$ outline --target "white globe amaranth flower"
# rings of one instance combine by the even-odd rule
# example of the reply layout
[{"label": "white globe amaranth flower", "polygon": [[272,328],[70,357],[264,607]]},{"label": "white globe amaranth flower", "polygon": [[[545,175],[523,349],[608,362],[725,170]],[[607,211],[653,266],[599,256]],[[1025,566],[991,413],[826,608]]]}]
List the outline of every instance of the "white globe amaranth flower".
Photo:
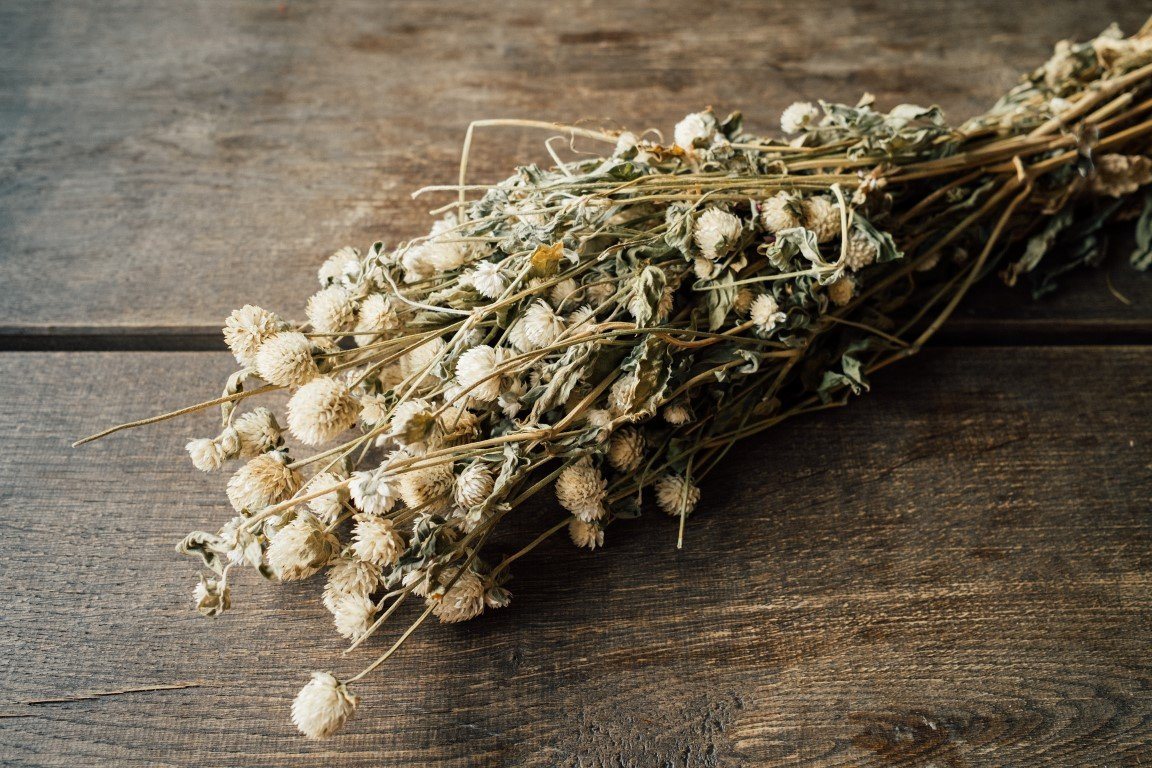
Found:
[{"label": "white globe amaranth flower", "polygon": [[439,442],[439,427],[433,406],[426,400],[415,398],[398,403],[393,410],[389,424],[389,433],[398,444],[406,448],[409,452],[417,455],[422,454]]},{"label": "white globe amaranth flower", "polygon": [[320,290],[309,298],[306,305],[306,316],[314,331],[318,333],[338,333],[348,330],[356,320],[356,303],[353,297],[342,285],[332,285]]},{"label": "white globe amaranth flower", "polygon": [[854,231],[848,239],[847,247],[844,254],[844,264],[855,272],[874,263],[879,253],[877,246],[871,239],[862,233]]},{"label": "white globe amaranth flower", "polygon": [[706,258],[713,261],[722,258],[739,242],[743,228],[740,218],[718,207],[709,207],[696,219],[693,236],[696,243]]},{"label": "white globe amaranth flower", "polygon": [[674,474],[664,474],[655,484],[656,499],[658,506],[668,514],[674,516],[686,516],[693,511],[700,498],[700,490],[680,475]]},{"label": "white globe amaranth flower", "polygon": [[355,713],[358,700],[348,689],[346,685],[327,672],[314,672],[311,679],[299,692],[293,702],[292,709],[292,720],[300,732],[310,739],[321,739],[329,737],[339,730],[350,717]]},{"label": "white globe amaranth flower", "polygon": [[[441,572],[439,580],[441,586],[433,593],[426,596],[426,604],[432,608],[432,613],[443,623],[454,623],[469,620],[481,614],[485,607],[485,594],[486,590],[483,580],[471,570],[460,571],[457,567],[448,567]],[[444,590],[454,580],[450,589]]]},{"label": "white globe amaranth flower", "polygon": [[453,491],[453,499],[456,505],[465,510],[481,505],[491,496],[494,487],[495,477],[491,469],[480,461],[475,461],[463,469],[460,474],[456,476]]},{"label": "white globe amaranth flower", "polygon": [[786,134],[795,134],[814,124],[820,118],[820,110],[810,102],[795,102],[786,108],[782,113],[780,119],[781,130]]},{"label": "white globe amaranth flower", "polygon": [[328,567],[326,584],[323,593],[322,600],[329,611],[335,612],[336,606],[341,599],[351,595],[368,596],[380,586],[383,571],[379,565],[347,555],[341,555]]},{"label": "white globe amaranth flower", "polygon": [[226,489],[229,500],[236,511],[248,510],[255,511],[284,500],[300,488],[301,480],[300,473],[287,467],[287,455],[280,451],[275,451],[253,458],[236,472],[230,479]]},{"label": "white globe amaranth flower", "polygon": [[401,372],[405,378],[409,378],[421,375],[424,371],[426,376],[425,381],[435,378],[434,363],[439,358],[446,346],[446,342],[439,336],[410,349],[401,356],[400,361]]},{"label": "white globe amaranth flower", "polygon": [[383,338],[390,338],[402,329],[403,324],[390,298],[384,294],[374,293],[366,297],[361,303],[354,331],[354,341],[359,346],[365,346]]},{"label": "white globe amaranth flower", "polygon": [[499,263],[483,261],[478,264],[462,278],[462,282],[472,285],[483,297],[490,299],[498,299],[508,287],[508,279],[502,274]]},{"label": "white globe amaranth flower", "polygon": [[490,402],[498,398],[503,388],[502,381],[507,375],[496,372],[498,368],[510,355],[509,350],[483,345],[479,345],[464,352],[456,362],[456,376],[462,387],[467,388],[467,395],[481,402]]},{"label": "white globe amaranth flower", "polygon": [[282,431],[271,410],[261,406],[238,416],[232,423],[240,442],[239,455],[246,457],[252,457],[272,450],[282,443]]},{"label": "white globe amaranth flower", "polygon": [[334,488],[334,490],[307,501],[307,508],[319,519],[328,524],[335,523],[344,509],[343,505],[349,494],[346,487],[338,487],[346,479],[331,471],[327,471],[316,474],[305,484],[304,493],[306,495],[329,488]]},{"label": "white globe amaranth flower", "polygon": [[803,212],[802,201],[794,194],[782,191],[760,203],[760,222],[766,231],[773,233],[802,226],[803,222],[802,216]]},{"label": "white globe amaranth flower", "polygon": [[421,508],[426,514],[440,514],[449,510],[451,506],[455,477],[450,463],[442,463],[431,466],[407,470],[399,475],[399,490],[404,503],[411,509]]},{"label": "white globe amaranth flower", "polygon": [[322,264],[318,271],[318,279],[322,288],[335,284],[342,284],[346,285],[357,281],[362,271],[360,252],[354,248],[345,246],[334,253]]},{"label": "white globe amaranth flower", "polygon": [[333,534],[326,532],[324,525],[308,512],[300,512],[292,521],[282,528],[271,538],[266,553],[267,562],[274,575],[281,581],[290,581],[306,579],[328,564],[339,552],[340,542]]},{"label": "white globe amaranth flower", "polygon": [[384,465],[373,470],[355,472],[350,476],[349,491],[353,504],[365,514],[374,516],[386,514],[394,507],[399,495],[396,479],[388,473]]},{"label": "white globe amaranth flower", "polygon": [[607,482],[600,472],[586,460],[582,460],[565,468],[557,478],[555,489],[557,498],[561,505],[577,517],[586,521],[598,520],[606,515],[607,511],[604,505],[606,494]]},{"label": "white globe amaranth flower", "polygon": [[275,334],[288,329],[288,325],[275,314],[255,305],[246,305],[241,308],[233,311],[225,321],[223,335],[227,345],[239,364],[249,368],[255,364],[256,354],[263,343]]},{"label": "white globe amaranth flower", "polygon": [[690,113],[675,125],[673,136],[675,144],[689,153],[693,152],[696,147],[707,146],[711,144],[715,136],[718,124],[714,116],[709,112]]},{"label": "white globe amaranth flower", "polygon": [[692,411],[688,406],[681,402],[677,401],[668,404],[662,409],[661,414],[665,421],[674,426],[680,426],[694,421],[694,416]]},{"label": "white globe amaranth flower", "polygon": [[317,446],[329,442],[354,425],[360,410],[358,402],[352,397],[343,383],[329,376],[319,376],[300,387],[292,396],[287,405],[287,421],[290,432],[299,440],[309,446]]},{"label": "white globe amaranth flower", "polygon": [[519,322],[522,329],[522,336],[523,344],[520,348],[524,351],[528,351],[545,348],[553,344],[565,330],[566,325],[563,319],[542,298],[532,302],[524,313]]},{"label": "white globe amaranth flower", "polygon": [[751,321],[755,324],[758,331],[762,333],[767,333],[773,330],[787,319],[787,315],[781,311],[774,297],[769,294],[761,294],[753,301],[749,312]]},{"label": "white globe amaranth flower", "polygon": [[391,519],[369,515],[361,515],[356,517],[351,548],[354,555],[361,560],[383,568],[389,568],[394,565],[406,548],[405,542]]},{"label": "white globe amaranth flower", "polygon": [[217,440],[206,438],[200,438],[189,441],[185,447],[195,468],[204,472],[214,471],[220,468],[228,457],[224,449]]},{"label": "white globe amaranth flower", "polygon": [[299,386],[305,384],[319,373],[313,354],[313,343],[302,333],[294,331],[283,331],[270,336],[260,347],[255,358],[255,367],[259,376],[269,383],[284,386]]},{"label": "white globe amaranth flower", "polygon": [[611,466],[619,471],[628,472],[637,468],[642,461],[645,442],[643,435],[639,430],[631,426],[624,426],[611,435],[609,442],[607,457]]},{"label": "white globe amaranth flower", "polygon": [[593,550],[604,545],[604,530],[598,522],[589,522],[573,516],[568,523],[568,532],[571,540],[576,546]]},{"label": "white globe amaranth flower", "polygon": [[825,289],[830,300],[837,306],[844,306],[851,302],[855,295],[856,289],[856,282],[850,275],[843,275],[834,282],[827,285]]},{"label": "white globe amaranth flower", "polygon": [[376,605],[368,596],[360,594],[347,594],[334,599],[331,611],[334,618],[334,625],[337,631],[342,637],[353,640],[358,638],[368,631],[376,616]]},{"label": "white globe amaranth flower", "polygon": [[842,234],[842,224],[840,207],[829,198],[821,195],[817,195],[803,199],[802,208],[805,226],[815,234],[818,243],[825,243],[836,239]]}]

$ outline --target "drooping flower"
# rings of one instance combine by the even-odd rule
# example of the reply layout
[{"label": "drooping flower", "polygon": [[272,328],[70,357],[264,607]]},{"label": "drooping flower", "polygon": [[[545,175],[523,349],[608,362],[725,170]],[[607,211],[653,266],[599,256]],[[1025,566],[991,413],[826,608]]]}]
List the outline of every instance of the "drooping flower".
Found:
[{"label": "drooping flower", "polygon": [[358,700],[348,689],[346,685],[327,672],[314,672],[310,681],[298,693],[292,705],[292,720],[301,733],[311,739],[321,739],[330,736],[340,729],[355,712]]},{"label": "drooping flower", "polygon": [[664,474],[655,484],[656,499],[659,507],[670,515],[675,516],[687,515],[692,512],[700,498],[700,490],[694,485],[688,482],[683,476],[675,474]]}]

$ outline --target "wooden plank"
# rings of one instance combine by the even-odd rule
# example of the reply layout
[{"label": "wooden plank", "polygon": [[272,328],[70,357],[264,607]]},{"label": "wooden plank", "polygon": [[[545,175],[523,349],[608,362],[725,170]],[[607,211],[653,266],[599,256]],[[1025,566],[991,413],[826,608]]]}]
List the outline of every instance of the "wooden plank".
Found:
[{"label": "wooden plank", "polygon": [[[0,7],[0,156],[0,335],[6,348],[50,346],[61,327],[75,339],[57,346],[149,347],[136,337],[169,335],[173,345],[202,346],[230,310],[251,300],[298,317],[321,258],[342,245],[399,240],[428,231],[424,211],[442,201],[408,198],[417,186],[454,181],[460,143],[469,120],[496,117],[603,122],[669,129],[680,116],[705,105],[745,111],[750,125],[773,131],[780,109],[800,97],[854,101],[866,89],[882,104],[937,101],[958,119],[984,108],[1024,70],[1038,64],[1061,37],[1093,35],[1114,19],[1130,30],[1140,26],[1148,9],[1128,1],[938,0],[922,3],[765,2],[548,4],[511,1],[481,6],[456,0],[380,5],[367,1],[259,3],[11,0]],[[1121,271],[1113,280],[1136,306],[1117,303],[1099,277],[1060,303],[1031,307],[1013,296],[973,309],[978,324],[1022,318],[1024,331],[1059,335],[1064,320],[1084,322],[1095,339],[1112,330],[1129,339],[1152,335],[1152,278]],[[504,130],[478,136],[473,179],[500,179],[515,162],[544,158],[541,133]]]},{"label": "wooden plank", "polygon": [[[465,625],[429,627],[359,689],[363,709],[344,734],[319,745],[296,738],[288,720],[288,702],[311,668],[354,672],[399,632],[401,624],[347,660],[319,602],[319,584],[263,585],[246,573],[236,588],[234,611],[213,622],[193,615],[186,601],[195,568],[171,549],[187,529],[211,526],[225,516],[221,476],[195,473],[180,454],[183,440],[212,429],[208,415],[121,435],[74,452],[67,443],[79,434],[214,393],[230,362],[218,354],[7,354],[0,357],[0,586],[5,597],[0,636],[0,764],[15,766],[376,766],[380,765],[699,766],[1139,766],[1152,751],[1152,521],[1149,517],[1152,350],[1120,347],[1061,349],[939,349],[881,374],[871,393],[848,408],[791,423],[746,443],[705,486],[705,505],[689,526],[686,549],[675,551],[675,523],[655,513],[609,530],[607,549],[591,553],[551,540],[515,567],[514,604]],[[497,545],[509,552],[557,518],[558,509],[546,500],[524,512]]]}]

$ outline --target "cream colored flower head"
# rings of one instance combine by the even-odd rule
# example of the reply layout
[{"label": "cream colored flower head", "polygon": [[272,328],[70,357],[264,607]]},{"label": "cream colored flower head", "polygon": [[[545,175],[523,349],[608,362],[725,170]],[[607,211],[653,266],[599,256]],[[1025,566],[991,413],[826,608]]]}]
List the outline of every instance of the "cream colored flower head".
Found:
[{"label": "cream colored flower head", "polygon": [[355,506],[367,515],[383,515],[391,510],[399,498],[398,484],[395,478],[388,473],[386,463],[373,470],[354,472],[351,476],[349,488],[350,495]]},{"label": "cream colored flower head", "polygon": [[739,242],[742,231],[742,223],[738,217],[720,208],[708,207],[696,220],[694,230],[694,241],[708,260],[716,260],[722,258]]},{"label": "cream colored flower head", "polygon": [[326,532],[325,526],[309,512],[300,512],[290,523],[282,528],[272,537],[266,552],[267,561],[274,575],[281,581],[301,580],[309,577],[328,564],[336,555],[340,548],[339,540],[332,534]]},{"label": "cream colored flower head", "polygon": [[288,325],[275,314],[255,305],[247,305],[232,312],[225,321],[223,332],[225,341],[238,362],[244,366],[249,367],[254,366],[257,352],[263,343],[275,334],[288,329]]},{"label": "cream colored flower head", "polygon": [[334,599],[332,607],[335,628],[342,637],[353,640],[358,638],[368,631],[376,616],[376,605],[368,596],[361,594],[347,594]]},{"label": "cream colored flower head", "polygon": [[676,474],[666,474],[657,481],[655,486],[657,505],[668,514],[674,516],[686,516],[693,511],[700,498],[700,490],[681,476]]},{"label": "cream colored flower head", "polygon": [[406,471],[399,475],[399,486],[401,497],[410,509],[420,508],[428,514],[442,514],[451,508],[455,477],[450,462],[435,465]]},{"label": "cream colored flower head", "polygon": [[403,538],[395,528],[394,523],[388,518],[360,515],[357,519],[353,534],[352,552],[361,560],[383,568],[391,568],[406,548]]},{"label": "cream colored flower head", "polygon": [[623,472],[629,472],[637,468],[642,461],[645,442],[643,435],[639,430],[631,426],[624,426],[611,435],[609,442],[608,460],[612,467]]},{"label": "cream colored flower head", "polygon": [[332,612],[336,612],[336,606],[342,598],[353,595],[368,597],[380,584],[382,574],[381,567],[377,564],[346,555],[342,555],[335,560],[327,571],[327,579],[323,593],[323,603]]},{"label": "cream colored flower head", "polygon": [[462,354],[456,363],[456,375],[459,382],[467,391],[467,395],[481,402],[490,402],[498,398],[503,388],[502,382],[508,374],[498,372],[498,368],[510,355],[509,350],[483,345],[471,348]]},{"label": "cream colored flower head", "polygon": [[359,250],[346,246],[331,255],[318,270],[318,279],[322,288],[335,284],[347,284],[355,282],[359,277],[362,271]]},{"label": "cream colored flower head", "polygon": [[235,510],[240,511],[245,510],[256,511],[286,499],[300,487],[301,478],[298,472],[289,468],[286,454],[280,451],[274,451],[252,459],[233,475],[227,486],[227,495]]},{"label": "cream colored flower head", "polygon": [[243,414],[236,418],[233,425],[239,439],[241,456],[252,457],[265,453],[281,445],[283,441],[281,429],[272,411],[265,407],[261,406]]},{"label": "cream colored flower head", "polygon": [[260,347],[255,358],[255,365],[258,375],[269,383],[284,386],[301,386],[319,374],[313,355],[313,344],[304,334],[294,331],[284,331],[270,336]]},{"label": "cream colored flower head", "polygon": [[815,124],[820,116],[820,110],[810,102],[794,102],[782,112],[780,119],[781,130],[787,134],[795,134]]},{"label": "cream colored flower head", "polygon": [[717,131],[718,124],[714,116],[711,112],[690,113],[677,124],[674,129],[674,138],[675,144],[687,152],[691,153],[698,147],[710,146]]},{"label": "cream colored flower head", "polygon": [[[457,567],[448,567],[441,572],[439,580],[441,587],[427,597],[426,602],[432,609],[432,613],[443,623],[454,623],[469,620],[481,614],[485,607],[485,586],[483,580],[471,570],[460,571]],[[444,592],[444,587],[454,580],[450,589]]]},{"label": "cream colored flower head", "polygon": [[314,331],[318,333],[337,333],[347,331],[356,321],[356,303],[353,297],[342,285],[331,285],[321,290],[309,298],[306,307],[306,316]]},{"label": "cream colored flower head", "polygon": [[508,279],[502,274],[499,263],[487,261],[480,262],[462,278],[462,282],[471,285],[482,296],[489,299],[498,299],[508,287]]},{"label": "cream colored flower head", "polygon": [[593,550],[604,545],[604,531],[598,521],[588,522],[574,516],[569,520],[568,527],[569,536],[576,546]]},{"label": "cream colored flower head", "polygon": [[206,438],[200,438],[189,441],[185,447],[195,468],[201,471],[207,472],[214,471],[220,468],[228,457],[224,449],[217,440]]},{"label": "cream colored flower head", "polygon": [[827,196],[817,195],[803,199],[802,205],[805,227],[815,234],[818,243],[825,243],[837,239],[842,233],[841,208]]},{"label": "cream colored flower head", "polygon": [[381,338],[390,338],[402,330],[403,324],[396,309],[388,296],[378,293],[372,293],[365,298],[361,304],[355,328],[354,340],[358,346],[365,346]]},{"label": "cream colored flower head", "polygon": [[345,685],[328,672],[314,672],[310,681],[298,693],[292,705],[292,720],[301,733],[311,739],[321,739],[329,737],[339,730],[355,712],[358,700]]},{"label": "cream colored flower head", "polygon": [[[343,504],[348,497],[349,493],[345,487],[338,487],[330,492],[314,498],[307,502],[308,509],[319,519],[327,524],[335,522],[343,511]],[[309,494],[340,485],[346,479],[332,471],[326,471],[314,475],[305,485],[304,493]]]},{"label": "cream colored flower head", "polygon": [[763,333],[769,333],[787,319],[787,315],[781,311],[774,297],[769,294],[760,294],[753,302],[750,308],[750,318],[755,325],[758,332]]},{"label": "cream colored flower head", "polygon": [[556,483],[556,496],[562,506],[576,516],[587,521],[603,518],[607,511],[604,505],[607,483],[599,471],[586,460],[582,460],[565,468],[558,477]]},{"label": "cream colored flower head", "polygon": [[475,461],[464,468],[456,478],[453,493],[453,499],[457,507],[467,510],[482,504],[491,496],[494,486],[495,477],[491,469],[481,461]]},{"label": "cream colored flower head", "polygon": [[319,376],[300,387],[288,402],[288,427],[292,434],[306,445],[318,446],[331,441],[355,424],[360,408],[358,403],[349,393],[344,383],[330,376]]}]

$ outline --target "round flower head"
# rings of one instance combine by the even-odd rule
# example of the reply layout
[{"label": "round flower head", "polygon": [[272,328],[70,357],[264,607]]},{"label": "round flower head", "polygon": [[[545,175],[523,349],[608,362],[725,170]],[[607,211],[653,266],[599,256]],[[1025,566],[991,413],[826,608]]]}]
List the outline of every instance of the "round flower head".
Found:
[{"label": "round flower head", "polygon": [[382,337],[390,337],[402,328],[402,323],[389,298],[383,294],[373,293],[364,299],[360,306],[359,315],[355,328],[355,341],[358,346],[364,346],[373,342]]},{"label": "round flower head", "polygon": [[476,415],[464,408],[454,405],[447,405],[442,408],[437,418],[437,428],[445,443],[450,444],[471,439],[477,435],[480,427],[480,423]]},{"label": "round flower head", "polygon": [[[327,524],[335,522],[343,510],[343,503],[349,495],[346,488],[338,488],[330,492],[312,499],[307,502],[308,509],[319,519]],[[345,479],[330,471],[315,474],[306,484],[304,492],[308,494],[338,485]]]},{"label": "round flower head", "polygon": [[803,199],[802,208],[806,227],[814,233],[819,243],[829,242],[840,236],[842,229],[842,225],[839,206],[826,197],[818,195]]},{"label": "round flower head", "polygon": [[286,499],[300,487],[301,479],[298,472],[288,468],[286,455],[282,452],[276,451],[254,457],[230,478],[227,487],[228,498],[236,511],[248,510],[256,511]]},{"label": "round flower head", "polygon": [[326,532],[323,524],[308,512],[301,512],[290,523],[279,530],[271,539],[266,552],[268,564],[276,577],[281,581],[293,581],[308,578],[330,562],[339,550],[340,544],[335,536]]},{"label": "round flower head", "polygon": [[578,301],[580,297],[580,288],[578,283],[572,278],[566,278],[553,286],[549,294],[549,299],[552,305],[558,310],[562,308],[571,309]]},{"label": "round flower head", "polygon": [[239,439],[241,456],[251,457],[265,453],[279,446],[282,442],[282,431],[273,414],[268,408],[261,406],[243,414],[236,418],[233,425]]},{"label": "round flower head", "polygon": [[[457,567],[444,568],[440,576],[440,588],[426,598],[426,602],[432,609],[432,613],[443,623],[455,623],[471,619],[481,614],[485,606],[485,587],[482,579],[470,570],[460,571]],[[443,588],[455,578],[455,582],[445,594]]]},{"label": "round flower head", "polygon": [[535,300],[527,309],[519,323],[523,326],[522,337],[525,344],[522,349],[527,351],[544,348],[552,345],[565,329],[565,322],[544,300]]},{"label": "round flower head", "polygon": [[453,498],[456,505],[465,510],[481,505],[487,500],[492,493],[495,479],[491,470],[483,463],[476,461],[466,467],[455,479]]},{"label": "round flower head", "polygon": [[645,443],[642,433],[634,427],[625,426],[614,433],[610,438],[608,450],[608,460],[612,467],[623,472],[629,472],[637,468],[643,459],[643,454]]},{"label": "round flower head", "polygon": [[1113,153],[1100,156],[1095,161],[1095,166],[1091,184],[1094,193],[1117,198],[1134,192],[1141,187],[1152,182],[1152,160],[1142,155],[1123,155]]},{"label": "round flower head", "polygon": [[390,423],[390,434],[398,444],[405,447],[409,453],[423,454],[438,442],[438,425],[433,408],[430,403],[422,399],[412,399],[399,403],[392,412]]},{"label": "round flower head", "polygon": [[288,402],[288,428],[294,436],[307,445],[316,446],[330,441],[355,424],[359,411],[359,405],[340,381],[327,376],[320,376],[300,387]]},{"label": "round flower head", "polygon": [[327,571],[327,579],[322,598],[325,605],[330,611],[335,612],[335,607],[339,600],[350,595],[369,596],[381,583],[381,569],[378,565],[345,555],[336,559]]},{"label": "round flower head", "polygon": [[481,296],[490,299],[498,299],[508,287],[508,281],[501,272],[499,264],[494,262],[482,261],[462,278],[462,282],[472,285]]},{"label": "round flower head", "polygon": [[760,221],[764,228],[769,232],[775,233],[783,230],[795,228],[802,225],[802,202],[796,195],[782,191],[760,204]]},{"label": "round flower head", "polygon": [[568,528],[569,536],[574,544],[579,547],[593,549],[604,545],[604,531],[598,522],[587,522],[577,517],[569,519]]},{"label": "round flower head", "polygon": [[405,378],[424,375],[423,381],[430,384],[435,378],[435,372],[432,366],[447,345],[441,337],[436,337],[415,347],[404,354],[400,359],[401,371]]},{"label": "round flower head", "polygon": [[284,331],[271,336],[261,345],[255,359],[255,365],[258,375],[269,383],[284,386],[298,386],[304,384],[318,374],[318,369],[312,355],[312,344],[304,334],[293,331]]},{"label": "round flower head", "polygon": [[357,558],[383,568],[391,568],[406,548],[403,538],[395,529],[394,523],[390,519],[360,514],[356,519],[351,548]]},{"label": "round flower head", "polygon": [[263,343],[273,335],[289,327],[275,314],[255,305],[246,305],[240,309],[233,311],[225,321],[223,332],[225,342],[239,363],[246,367],[254,366],[257,352]]},{"label": "round flower head", "polygon": [[318,272],[318,279],[322,288],[335,284],[343,284],[351,282],[361,273],[360,254],[357,249],[346,246],[335,252],[323,263]]},{"label": "round flower head", "polygon": [[878,250],[876,245],[871,239],[859,232],[853,232],[849,238],[844,260],[845,265],[854,271],[859,270],[874,263],[878,255]]},{"label": "round flower head", "polygon": [[690,408],[682,402],[673,402],[665,406],[662,410],[661,414],[665,421],[674,426],[680,426],[694,421],[694,416]]},{"label": "round flower head", "polygon": [[854,280],[851,276],[845,275],[840,278],[826,287],[827,294],[830,300],[837,306],[845,306],[851,301],[855,294],[856,285]]},{"label": "round flower head", "polygon": [[345,685],[328,672],[314,672],[310,681],[298,693],[292,705],[292,720],[300,732],[310,739],[321,739],[330,736],[340,729],[349,717],[354,714],[358,702],[357,697],[351,694]]},{"label": "round flower head", "polygon": [[586,460],[582,460],[565,468],[556,480],[556,496],[562,506],[576,516],[587,521],[595,520],[603,517],[606,513],[603,501],[606,495],[607,484],[601,473]]},{"label": "round flower head", "polygon": [[761,294],[753,302],[750,308],[750,318],[760,333],[768,333],[774,329],[787,318],[786,314],[780,311],[775,298],[769,294]]},{"label": "round flower head", "polygon": [[433,466],[406,471],[399,475],[399,486],[401,497],[410,509],[421,508],[428,514],[441,514],[451,507],[451,498],[455,481],[455,476],[450,463],[442,463]]},{"label": "round flower head", "polygon": [[715,207],[709,207],[696,219],[694,231],[694,240],[706,258],[716,260],[725,256],[740,239],[742,228],[741,220],[731,213]]},{"label": "round flower head", "polygon": [[687,515],[692,512],[700,498],[700,490],[680,475],[667,474],[658,479],[655,485],[657,505],[670,515],[675,516]]},{"label": "round flower head", "polygon": [[193,601],[198,612],[207,617],[216,617],[231,607],[230,596],[230,588],[225,581],[214,578],[201,576],[199,582],[193,590]]},{"label": "round flower head", "polygon": [[399,497],[395,479],[386,472],[385,465],[374,470],[354,472],[351,476],[349,492],[355,506],[367,515],[383,515],[391,510]]},{"label": "round flower head", "polygon": [[497,372],[497,368],[507,359],[509,352],[504,349],[497,349],[485,344],[471,348],[462,354],[456,363],[456,375],[459,382],[467,391],[468,396],[480,402],[490,402],[498,398],[502,390],[502,380],[505,376]]},{"label": "round flower head", "polygon": [[228,457],[224,449],[217,440],[205,438],[190,440],[185,447],[195,468],[205,472],[214,471],[220,468]]},{"label": "round flower head", "polygon": [[690,113],[677,124],[674,129],[674,140],[676,145],[691,153],[695,147],[710,145],[715,134],[717,127],[717,121],[710,112]]},{"label": "round flower head", "polygon": [[376,607],[374,603],[369,597],[359,594],[348,594],[335,599],[331,608],[334,618],[334,624],[337,631],[342,637],[349,639],[356,639],[368,631],[376,616]]},{"label": "round flower head", "polygon": [[318,333],[338,333],[346,330],[355,322],[356,308],[354,299],[344,287],[337,285],[332,285],[321,290],[309,298],[306,307],[306,315],[313,329]]},{"label": "round flower head", "polygon": [[785,109],[781,115],[780,120],[781,130],[787,134],[794,134],[815,123],[819,116],[819,109],[809,102],[795,102]]}]

